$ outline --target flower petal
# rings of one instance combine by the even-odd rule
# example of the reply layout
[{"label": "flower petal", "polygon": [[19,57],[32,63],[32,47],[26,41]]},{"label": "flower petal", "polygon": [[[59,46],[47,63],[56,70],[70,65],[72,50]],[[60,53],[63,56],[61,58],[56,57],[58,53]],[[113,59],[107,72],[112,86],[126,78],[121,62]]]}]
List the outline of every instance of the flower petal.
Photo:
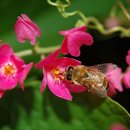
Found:
[{"label": "flower petal", "polygon": [[14,65],[18,68],[24,65],[25,63],[22,59],[17,56],[13,54],[13,55],[10,56],[10,60],[13,64],[14,62]]},{"label": "flower petal", "polygon": [[46,78],[44,75],[42,82],[40,89],[41,94],[42,93],[46,87],[47,83]]},{"label": "flower petal", "polygon": [[81,63],[81,62],[72,58],[63,57],[61,58],[56,59],[54,64],[53,67],[56,68],[57,67],[64,70],[65,72],[66,67],[71,65],[74,66],[82,64]]},{"label": "flower petal", "polygon": [[126,61],[129,66],[130,64],[130,51],[129,49],[128,54],[126,57]]},{"label": "flower petal", "polygon": [[0,100],[2,98],[5,92],[0,90]]},{"label": "flower petal", "polygon": [[67,39],[68,38],[64,38],[63,42],[62,43],[61,50],[62,54],[67,54],[68,52]]},{"label": "flower petal", "polygon": [[82,27],[77,27],[67,30],[58,32],[60,33],[60,34],[65,36],[70,34],[76,31],[81,31],[85,32],[87,29],[87,27],[85,26],[80,26]]},{"label": "flower petal", "polygon": [[5,91],[6,90],[10,90],[16,87],[17,83],[17,81],[15,77],[3,77],[1,74],[0,81],[0,90]]},{"label": "flower petal", "polygon": [[80,54],[80,47],[84,44],[88,46],[89,46],[93,43],[93,39],[91,35],[90,34],[85,32],[84,32],[79,31],[75,32],[69,35],[67,40],[68,48],[68,52],[73,56],[79,56]]},{"label": "flower petal", "polygon": [[57,96],[64,99],[68,100],[72,100],[72,97],[68,89],[65,85],[66,84],[60,83],[56,83],[51,75],[48,73],[47,76],[47,80],[48,86],[52,93]]},{"label": "flower petal", "polygon": [[126,88],[130,88],[130,70],[129,70],[124,74],[123,78],[123,82]]},{"label": "flower petal", "polygon": [[30,41],[33,46],[36,42],[36,34],[34,29],[29,25],[20,17],[18,17],[18,19],[15,24],[15,31],[17,38],[18,41],[22,43],[23,43],[27,40],[31,40]]},{"label": "flower petal", "polygon": [[123,91],[123,88],[121,82],[121,68],[117,67],[119,68],[117,68],[113,71],[112,72],[107,74],[106,77],[109,82],[110,90],[109,88],[110,93],[115,92],[113,94],[116,92],[114,90],[116,89],[121,92]]},{"label": "flower petal", "polygon": [[52,64],[56,59],[60,52],[60,49],[57,49],[57,50],[49,55],[45,58],[40,61],[40,62],[35,64],[35,67],[39,69],[44,69],[42,68]]},{"label": "flower petal", "polygon": [[43,71],[44,75],[40,89],[41,94],[42,93],[46,87],[47,83],[46,71],[44,69]]},{"label": "flower petal", "polygon": [[22,66],[21,69],[21,73],[20,71],[17,75],[17,78],[18,82],[23,90],[24,90],[24,81],[26,78],[28,74],[32,67],[33,63],[32,62],[27,65]]},{"label": "flower petal", "polygon": [[125,128],[127,127],[120,123],[114,123],[114,125],[113,123],[109,129],[110,130],[128,130],[128,128]]},{"label": "flower petal", "polygon": [[2,66],[3,65],[8,62],[8,58],[9,57],[5,56],[0,55],[0,69]]},{"label": "flower petal", "polygon": [[4,45],[0,46],[0,54],[1,58],[2,56],[6,57],[7,62],[9,57],[10,59],[10,55],[14,52],[13,51],[9,44],[2,44]]},{"label": "flower petal", "polygon": [[73,37],[68,37],[67,44],[68,42],[68,52],[73,56],[78,57],[80,54],[80,46],[82,45],[77,44],[77,43],[76,39],[72,38]]},{"label": "flower petal", "polygon": [[34,29],[37,36],[40,36],[41,35],[41,31],[37,25],[25,14],[23,14],[21,15],[23,19],[24,19],[27,24],[28,22],[28,26],[29,25]]},{"label": "flower petal", "polygon": [[76,44],[77,43],[80,47],[83,43],[84,44],[88,46],[92,45],[93,41],[93,38],[89,33],[80,31],[77,31],[69,35],[69,37],[72,37]]},{"label": "flower petal", "polygon": [[109,83],[109,89],[107,95],[111,97],[115,95],[116,93],[116,89],[114,88],[112,83],[110,81]]},{"label": "flower petal", "polygon": [[81,93],[86,91],[88,89],[81,85],[76,85],[69,82],[67,83],[68,82],[65,83],[67,88],[68,88],[70,92],[75,93]]}]

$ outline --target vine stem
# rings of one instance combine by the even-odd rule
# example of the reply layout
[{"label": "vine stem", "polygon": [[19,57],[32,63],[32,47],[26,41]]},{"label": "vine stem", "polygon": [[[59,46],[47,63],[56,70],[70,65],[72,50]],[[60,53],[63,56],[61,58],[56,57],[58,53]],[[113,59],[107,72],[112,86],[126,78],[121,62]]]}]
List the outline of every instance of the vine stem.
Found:
[{"label": "vine stem", "polygon": [[130,22],[130,16],[126,9],[121,2],[118,1],[117,4],[121,9],[124,13],[129,22]]},{"label": "vine stem", "polygon": [[35,45],[33,49],[28,49],[14,53],[18,56],[21,57],[35,54],[43,54],[52,52],[61,47],[59,45],[57,46],[45,47],[41,47],[37,45],[36,46]]},{"label": "vine stem", "polygon": [[[116,26],[112,28],[108,29],[110,28],[107,29],[97,18],[93,17],[87,17],[85,14],[78,10],[70,12],[67,12],[66,9],[67,8],[71,5],[71,0],[65,0],[66,3],[64,3],[60,0],[55,0],[55,2],[50,1],[52,0],[47,0],[48,3],[53,6],[57,7],[58,10],[64,18],[71,17],[69,16],[79,15],[80,17],[80,19],[76,22],[76,26],[87,25],[89,28],[98,30],[101,34],[105,35],[109,35],[114,33],[116,32],[120,32],[120,36],[125,37],[130,37],[130,29],[128,26],[128,28],[121,26]],[[116,18],[116,12],[118,7],[116,6],[119,6],[129,21],[130,21],[130,16],[126,9],[121,2],[117,2],[116,5],[114,5],[111,11],[110,16],[110,17],[115,18]]]}]

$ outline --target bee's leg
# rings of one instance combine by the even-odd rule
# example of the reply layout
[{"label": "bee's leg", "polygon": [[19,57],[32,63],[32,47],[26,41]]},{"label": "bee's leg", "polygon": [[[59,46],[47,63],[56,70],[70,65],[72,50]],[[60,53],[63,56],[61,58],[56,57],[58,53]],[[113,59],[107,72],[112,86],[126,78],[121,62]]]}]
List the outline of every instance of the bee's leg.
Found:
[{"label": "bee's leg", "polygon": [[74,83],[72,84],[78,85],[82,85],[78,80],[76,80],[72,82]]}]

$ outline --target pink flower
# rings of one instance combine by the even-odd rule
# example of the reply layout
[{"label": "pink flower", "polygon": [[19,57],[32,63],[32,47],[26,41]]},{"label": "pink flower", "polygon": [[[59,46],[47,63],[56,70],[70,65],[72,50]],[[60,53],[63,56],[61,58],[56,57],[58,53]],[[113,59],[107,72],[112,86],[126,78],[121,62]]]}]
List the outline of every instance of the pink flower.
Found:
[{"label": "pink flower", "polygon": [[57,58],[58,55],[60,51],[60,48],[53,53],[49,55],[49,56],[42,60],[38,63],[35,66],[39,69],[43,69],[44,76],[43,79],[40,91],[43,92],[47,84],[53,94],[61,98],[68,100],[72,100],[72,96],[71,96],[70,92],[76,92],[76,93],[85,91],[87,89],[82,86],[78,86],[71,83],[64,78],[64,72],[67,66],[71,65],[75,66],[80,64],[80,62],[71,58],[64,58],[66,57],[61,58]]},{"label": "pink flower", "polygon": [[128,50],[128,53],[126,57],[126,61],[129,66],[130,66],[130,50]]},{"label": "pink flower", "polygon": [[87,28],[86,26],[81,26],[83,27],[78,27],[68,30],[64,31],[60,31],[60,34],[65,36],[64,40],[63,40],[61,48],[61,52],[64,54],[68,54],[69,52],[72,56],[76,56],[76,57],[80,55],[80,47],[84,44],[88,46],[92,45],[93,41],[93,39],[91,35],[89,33],[85,32]]},{"label": "pink flower", "polygon": [[108,96],[114,96],[112,95],[116,94],[116,90],[120,91],[121,93],[123,90],[123,88],[121,82],[121,76],[122,72],[121,74],[121,68],[117,67],[119,68],[117,68],[113,71],[107,74],[106,77],[109,83],[109,89]]},{"label": "pink flower", "polygon": [[13,50],[12,49],[9,44],[5,44],[1,46],[0,47],[0,97],[3,96],[4,92],[4,91],[9,90],[10,90],[16,87],[17,83],[19,83],[22,89],[24,89],[24,81],[31,68],[33,63],[31,63],[27,65],[26,65],[24,61],[14,54]]},{"label": "pink flower", "polygon": [[[130,67],[128,67],[128,68],[125,73],[123,77],[123,82],[126,88],[130,88],[130,68],[129,70]],[[130,51],[129,49],[127,56],[126,57],[126,61],[128,65],[130,66]]]},{"label": "pink flower", "polygon": [[30,19],[29,18],[27,15],[23,14],[20,16],[18,16],[18,18],[15,24],[15,31],[17,39],[19,42],[23,43],[27,40],[30,40],[31,44],[34,45],[35,45],[36,41],[36,37],[41,35],[41,32],[38,26]]},{"label": "pink flower", "polygon": [[2,98],[4,94],[4,91],[0,91],[0,98]]},{"label": "pink flower", "polygon": [[130,70],[127,70],[124,75],[123,78],[123,82],[126,88],[130,88]]},{"label": "pink flower", "polygon": [[109,130],[128,130],[125,126],[119,123],[116,123],[112,125]]}]

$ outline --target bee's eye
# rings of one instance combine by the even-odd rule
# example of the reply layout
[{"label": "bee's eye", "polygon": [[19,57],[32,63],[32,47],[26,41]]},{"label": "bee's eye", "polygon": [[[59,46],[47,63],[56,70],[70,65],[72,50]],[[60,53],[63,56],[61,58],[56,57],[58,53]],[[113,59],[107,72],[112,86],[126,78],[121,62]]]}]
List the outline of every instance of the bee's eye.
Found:
[{"label": "bee's eye", "polygon": [[71,78],[72,80],[71,75],[67,75],[66,79],[69,80],[71,80]]},{"label": "bee's eye", "polygon": [[68,80],[72,80],[73,67],[74,66],[70,66],[67,68],[67,72],[66,79]]},{"label": "bee's eye", "polygon": [[73,67],[71,66],[69,66],[68,69],[69,72],[72,72],[73,71]]}]

